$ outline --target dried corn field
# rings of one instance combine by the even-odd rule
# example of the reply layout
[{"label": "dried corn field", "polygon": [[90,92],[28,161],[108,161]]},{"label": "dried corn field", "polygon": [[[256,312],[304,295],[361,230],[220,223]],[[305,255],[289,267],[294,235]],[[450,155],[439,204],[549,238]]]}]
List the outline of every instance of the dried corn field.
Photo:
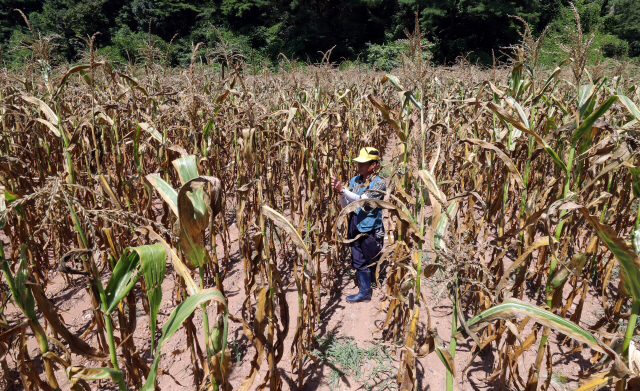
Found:
[{"label": "dried corn field", "polygon": [[[483,70],[462,61],[454,67],[431,67],[421,62],[420,46],[412,45],[403,68],[390,75],[362,71],[356,66],[339,71],[326,62],[275,74],[249,72],[250,67],[230,58],[220,73],[197,62],[197,45],[189,69],[167,69],[151,54],[145,66],[116,67],[90,53],[82,66],[51,68],[46,57],[48,41],[34,38],[31,45],[36,61],[20,73],[0,71],[0,215],[2,227],[0,305],[0,384],[6,389],[172,389],[160,380],[180,376],[184,390],[313,389],[308,374],[318,364],[317,349],[349,262],[344,234],[348,213],[358,207],[383,207],[388,235],[378,269],[375,305],[380,310],[374,339],[388,348],[395,362],[394,389],[423,389],[439,377],[449,389],[467,389],[467,370],[479,360],[488,360],[480,388],[503,390],[549,390],[565,356],[578,352],[588,357],[571,376],[573,389],[637,389],[640,358],[632,342],[640,307],[639,234],[640,163],[637,158],[640,93],[628,64],[589,67],[577,60],[554,69],[539,69],[525,38],[512,64]],[[381,174],[388,184],[384,200],[363,199],[342,210],[330,186],[330,176],[347,179],[355,174],[351,159],[363,145],[378,148],[384,156]],[[239,380],[232,351],[244,337],[250,356]],[[447,305],[451,327],[445,333],[432,322],[433,307]],[[86,315],[71,320],[60,307],[70,303],[87,306]],[[165,368],[178,355],[189,361],[180,375]],[[424,358],[437,357],[435,374],[424,380]],[[595,321],[585,322],[587,305]],[[172,343],[173,334],[182,334],[178,345]]]}]

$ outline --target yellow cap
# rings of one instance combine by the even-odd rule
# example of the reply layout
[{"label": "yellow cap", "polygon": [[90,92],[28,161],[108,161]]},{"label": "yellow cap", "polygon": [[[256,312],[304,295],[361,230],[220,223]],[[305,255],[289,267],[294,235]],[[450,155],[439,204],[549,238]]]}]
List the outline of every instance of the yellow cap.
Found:
[{"label": "yellow cap", "polygon": [[370,147],[365,147],[361,149],[358,157],[353,159],[353,161],[360,163],[365,163],[371,161],[375,161],[379,160],[379,153],[377,149]]}]

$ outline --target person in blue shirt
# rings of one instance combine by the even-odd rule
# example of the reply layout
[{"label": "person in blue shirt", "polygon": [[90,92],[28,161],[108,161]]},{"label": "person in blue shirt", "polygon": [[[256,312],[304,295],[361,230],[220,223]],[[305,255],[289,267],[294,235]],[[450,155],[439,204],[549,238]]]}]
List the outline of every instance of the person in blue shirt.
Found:
[{"label": "person in blue shirt", "polygon": [[[350,213],[348,227],[348,239],[354,239],[360,234],[366,234],[350,243],[351,253],[351,265],[356,269],[359,286],[359,292],[354,295],[347,296],[346,301],[351,303],[360,302],[368,302],[371,298],[371,287],[372,275],[375,275],[375,263],[379,260],[385,235],[381,208],[359,208],[354,212]],[[383,199],[386,188],[385,182],[376,174],[379,170],[380,160],[379,152],[374,148],[366,147],[361,149],[358,157],[352,160],[358,163],[358,175],[353,177],[346,186],[336,178],[332,177],[332,186],[338,195],[340,204],[343,208],[352,202],[366,198]]]}]

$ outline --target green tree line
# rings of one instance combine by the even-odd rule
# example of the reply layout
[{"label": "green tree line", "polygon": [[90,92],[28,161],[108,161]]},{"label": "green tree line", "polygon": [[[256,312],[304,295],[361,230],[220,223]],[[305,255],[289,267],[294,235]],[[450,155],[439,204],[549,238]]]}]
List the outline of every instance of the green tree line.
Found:
[{"label": "green tree line", "polygon": [[[0,39],[2,62],[7,66],[21,66],[26,52],[20,49],[21,40],[32,35],[55,36],[53,51],[56,61],[78,62],[87,50],[86,40],[96,32],[95,45],[98,56],[107,56],[111,61],[140,62],[153,56],[172,65],[189,64],[194,43],[204,42],[208,60],[222,55],[243,56],[248,63],[261,66],[277,63],[281,55],[302,62],[318,62],[331,47],[331,62],[358,61],[383,69],[398,65],[398,53],[404,44],[405,30],[413,30],[416,9],[421,29],[426,33],[431,61],[438,63],[451,63],[461,55],[473,63],[491,64],[495,58],[504,58],[505,48],[518,42],[522,24],[509,16],[518,15],[529,24],[534,34],[540,34],[546,26],[550,26],[547,43],[542,57],[548,64],[557,60],[553,44],[562,40],[565,26],[574,24],[568,0],[206,0],[202,1],[190,0],[0,0]],[[606,57],[640,57],[640,3],[636,0],[578,0],[574,3],[580,15],[583,30],[587,33],[597,31],[596,43]],[[20,9],[29,21],[30,29],[23,17],[16,9]]]}]

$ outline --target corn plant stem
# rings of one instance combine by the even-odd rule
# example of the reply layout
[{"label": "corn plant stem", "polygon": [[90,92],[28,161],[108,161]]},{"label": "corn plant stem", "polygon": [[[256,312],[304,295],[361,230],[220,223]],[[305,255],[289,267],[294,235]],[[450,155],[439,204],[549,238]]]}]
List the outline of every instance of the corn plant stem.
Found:
[{"label": "corn plant stem", "polygon": [[640,226],[640,200],[639,200],[637,212],[635,224],[635,230],[639,230],[638,229]]},{"label": "corn plant stem", "polygon": [[[209,326],[209,322],[206,303],[201,306],[202,310],[203,324],[205,336],[205,344],[208,361],[211,355],[210,343],[210,339],[209,335],[210,331]],[[200,288],[202,291],[204,288],[204,266],[198,266],[200,280],[199,282]]]},{"label": "corn plant stem", "polygon": [[[570,182],[570,176],[571,168],[573,161],[575,150],[575,145],[572,145],[569,152],[566,175],[561,199],[566,198],[569,190]],[[546,291],[548,297],[551,289],[550,284],[557,261],[557,259],[554,254],[551,254],[550,268],[546,285]],[[555,236],[558,241],[562,231],[563,225],[563,221],[560,221],[556,229]],[[549,338],[543,335],[540,342],[539,349],[544,349],[545,346],[548,339]],[[560,213],[560,219],[566,214],[566,210],[562,210]],[[552,303],[552,298],[547,300],[547,304],[550,308]]]},{"label": "corn plant stem", "polygon": [[[457,329],[457,321],[458,323],[457,314],[457,302],[456,295],[451,295],[452,304],[452,335],[450,341],[450,352],[452,360],[455,360],[455,353],[457,341],[454,335]],[[453,391],[453,375],[447,368],[446,373],[446,391]]]},{"label": "corn plant stem", "polygon": [[509,180],[510,172],[505,168],[505,180],[503,185],[502,200],[501,212],[499,225],[498,230],[500,237],[504,234],[505,221],[507,205],[508,200]]},{"label": "corn plant stem", "polygon": [[[207,303],[203,303],[201,307],[202,309],[203,324],[205,336],[205,347],[207,358],[207,360],[205,364],[208,369],[211,361],[211,357],[214,353],[211,346],[210,335],[209,322],[207,310]],[[199,272],[200,282],[199,280],[200,289],[203,290],[204,288],[204,266],[199,266]],[[214,390],[218,389],[217,383],[215,379],[213,371],[208,370],[210,377],[211,384]]]},{"label": "corn plant stem", "polygon": [[[415,208],[416,212],[416,219],[419,224],[420,235],[424,237],[425,231],[425,226],[424,209],[423,205],[426,204],[426,200],[428,196],[424,189],[419,189],[421,188],[417,187],[419,194],[422,194],[422,198],[416,196],[416,204]],[[422,262],[423,250],[422,252],[423,245],[422,241],[418,240],[416,244],[419,250],[418,251],[416,270],[418,276],[422,273]],[[417,277],[415,282],[416,302],[420,303],[421,287],[421,281],[420,277]]]},{"label": "corn plant stem", "polygon": [[[601,215],[599,221],[601,223],[603,222],[605,217],[608,205],[608,200],[605,200],[604,204],[603,205]],[[613,175],[611,175],[610,174],[609,179],[607,186],[607,192],[610,193],[610,189],[613,181]],[[640,208],[640,203],[639,205],[639,210]]]},{"label": "corn plant stem", "polygon": [[109,348],[110,354],[110,359],[114,369],[120,370],[117,361],[117,355],[114,337],[113,324],[110,316],[105,313],[104,314],[105,327],[107,332],[107,340]]},{"label": "corn plant stem", "polygon": [[[114,340],[113,327],[110,316],[105,312],[108,307],[106,295],[97,269],[92,259],[89,260],[89,261],[94,282],[98,290],[102,307],[103,314],[107,336],[106,336],[109,349],[111,362],[115,370],[119,370],[117,359],[116,345]],[[81,226],[74,209],[70,202],[67,199],[67,202],[76,231],[80,237],[85,248],[89,248],[87,239]],[[124,383],[122,380],[119,385],[121,390],[126,390],[126,386],[124,387]]]},{"label": "corn plant stem", "polygon": [[[570,186],[571,173],[571,169],[575,152],[575,145],[571,145],[568,158],[566,176],[562,194],[561,199],[565,199],[568,194]],[[550,290],[550,284],[549,286],[550,279],[554,271],[557,261],[555,254],[552,254],[549,273],[549,278],[547,284],[547,288],[546,290],[548,294]],[[560,238],[564,223],[564,221],[562,220],[558,223],[555,233],[555,238],[557,242]],[[561,220],[567,212],[565,209],[560,212],[560,218]]]},{"label": "corn plant stem", "polygon": [[61,110],[57,101],[55,105],[57,110],[58,124],[58,130],[62,138],[63,143],[65,150],[65,157],[67,164],[67,169],[69,176],[69,183],[73,184],[75,183],[75,179],[74,175],[72,162],[71,155],[70,151],[68,150],[70,145],[70,140],[66,136],[59,113],[61,113]]},{"label": "corn plant stem", "polygon": [[[630,344],[633,336],[639,311],[640,311],[640,299],[634,299],[631,312],[625,333],[622,348],[622,357],[626,364],[630,362],[629,351]],[[616,384],[616,391],[621,391],[626,389],[626,378],[621,378]]]},{"label": "corn plant stem", "polygon": [[622,354],[624,359],[629,360],[629,348],[632,337],[634,332],[639,311],[640,311],[640,299],[634,299],[633,301],[631,313],[627,326],[623,342],[622,350]]}]

